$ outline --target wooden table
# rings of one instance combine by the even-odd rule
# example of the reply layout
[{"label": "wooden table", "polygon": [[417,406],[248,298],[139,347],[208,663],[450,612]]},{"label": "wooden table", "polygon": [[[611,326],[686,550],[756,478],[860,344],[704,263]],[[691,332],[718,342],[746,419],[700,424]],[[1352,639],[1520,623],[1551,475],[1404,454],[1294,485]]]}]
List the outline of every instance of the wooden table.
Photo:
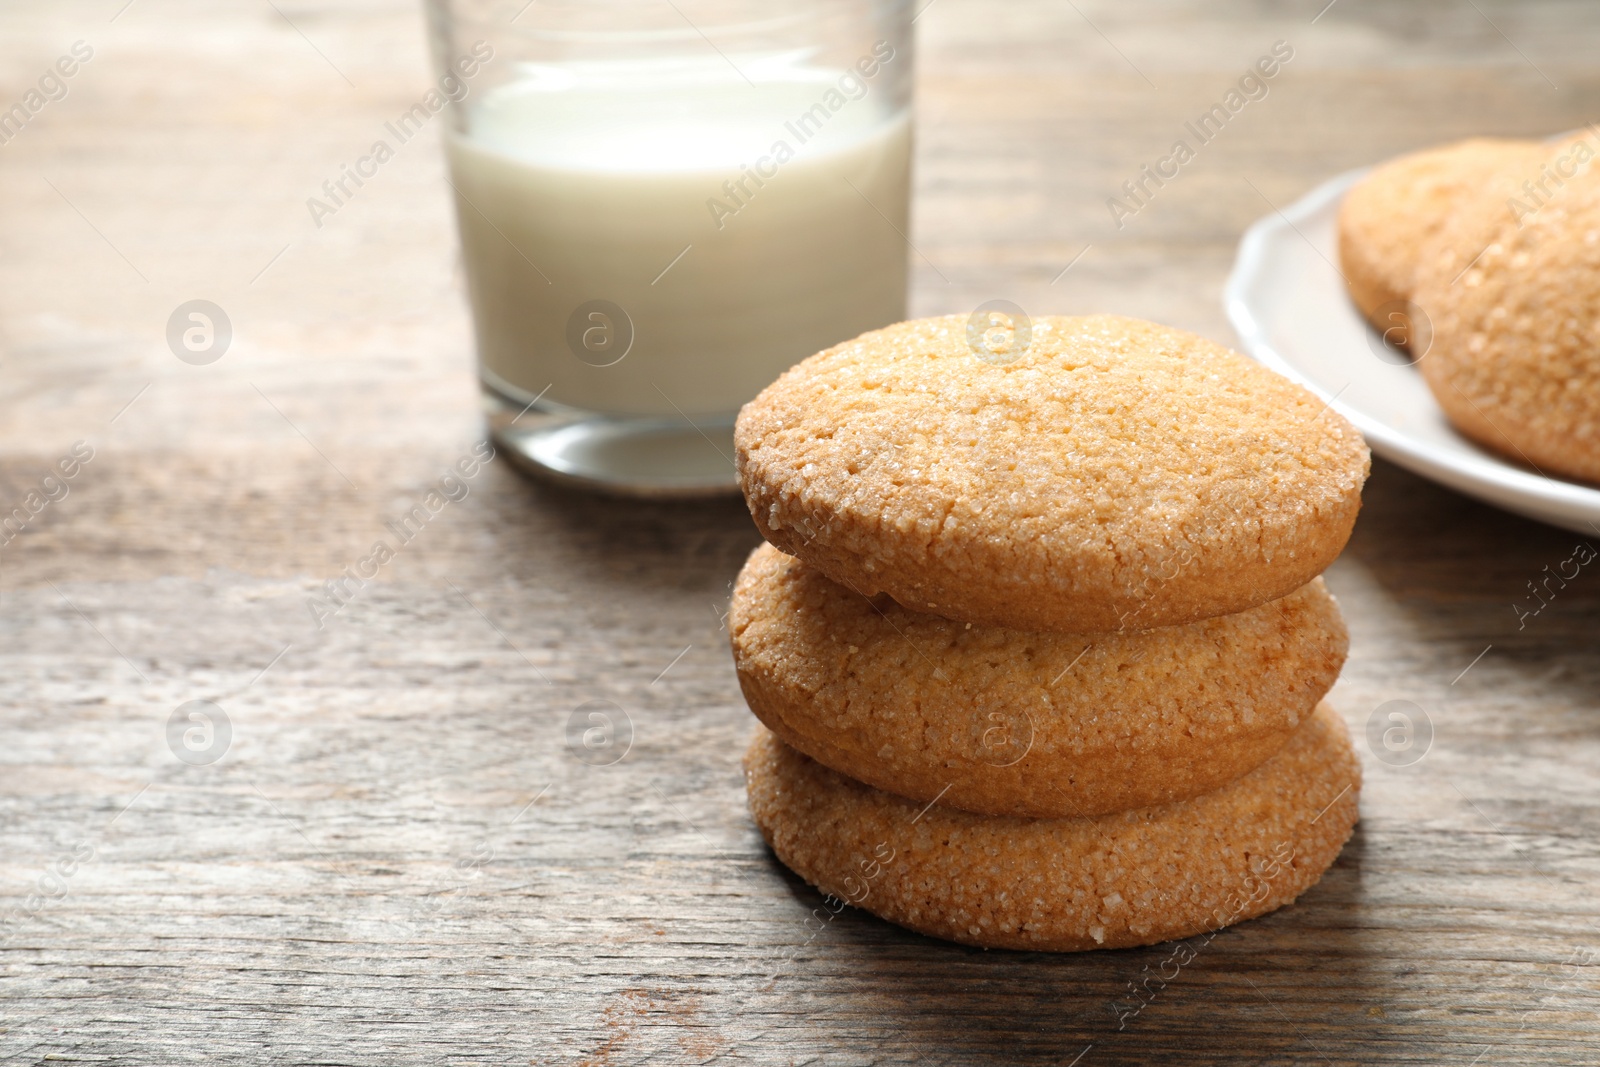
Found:
[{"label": "wooden table", "polygon": [[[78,39],[94,54],[0,151],[0,502],[11,509],[81,440],[94,455],[1,553],[0,1063],[386,1063],[1531,1064],[1600,1062],[1600,781],[1600,578],[1587,573],[1521,629],[1512,606],[1576,539],[1461,498],[1378,462],[1352,544],[1327,577],[1350,618],[1352,655],[1333,699],[1358,732],[1386,700],[1419,704],[1436,734],[1420,763],[1391,767],[1367,752],[1362,824],[1331,873],[1294,907],[1223,933],[1119,1032],[1111,1004],[1168,954],[1164,947],[1060,957],[974,951],[916,937],[851,910],[814,931],[818,895],[775,864],[746,815],[738,760],[749,731],[721,628],[730,579],[757,537],[741,505],[642,505],[557,492],[493,462],[319,629],[306,599],[352,565],[482,434],[438,138],[417,138],[319,229],[304,204],[428,86],[420,15],[412,3],[76,1],[12,7],[0,18],[0,105],[16,101]],[[921,16],[914,311],[957,312],[1003,297],[1035,313],[1110,310],[1173,323],[1231,343],[1218,295],[1241,229],[1330,174],[1410,147],[1474,133],[1544,135],[1600,116],[1600,8],[1564,2],[1336,2],[1194,4],[940,0]],[[1271,86],[1119,231],[1105,202],[1280,38],[1295,54]],[[199,297],[223,307],[235,332],[224,358],[199,367],[175,360],[164,334],[174,308]],[[613,766],[580,763],[566,742],[572,711],[593,699],[615,703],[631,726],[631,751]],[[223,708],[232,737],[215,763],[181,763],[168,743],[168,718],[191,699]]]}]

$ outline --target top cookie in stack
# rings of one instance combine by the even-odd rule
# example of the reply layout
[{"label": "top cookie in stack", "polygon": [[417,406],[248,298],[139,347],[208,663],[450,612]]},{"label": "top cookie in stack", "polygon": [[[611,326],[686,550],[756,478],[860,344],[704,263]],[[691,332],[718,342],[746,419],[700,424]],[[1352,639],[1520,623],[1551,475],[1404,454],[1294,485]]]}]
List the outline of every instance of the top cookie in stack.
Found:
[{"label": "top cookie in stack", "polygon": [[1148,943],[1227,925],[1286,904],[1321,876],[1354,826],[1359,773],[1342,720],[1320,701],[1334,681],[1347,649],[1342,618],[1317,576],[1343,548],[1358,509],[1369,456],[1356,431],[1314,396],[1237,354],[1181,331],[1114,316],[1040,319],[1004,363],[970,341],[962,317],[905,322],[822,352],[791,369],[742,411],[734,434],[743,491],[768,545],[753,553],[736,586],[728,623],[740,683],[752,710],[766,725],[745,759],[752,814],[777,855],[811,883],[904,926],[980,946],[1068,950]]},{"label": "top cookie in stack", "polygon": [[1289,594],[1322,572],[1342,550],[1356,517],[1369,454],[1356,431],[1316,396],[1234,352],[1186,332],[1119,316],[1047,317],[1034,321],[1027,350],[1003,365],[975,357],[961,316],[912,321],[870,333],[799,363],[742,410],[735,430],[739,477],[756,524],[771,543],[866,597],[886,593],[904,607],[967,622],[1019,629],[1092,633],[1176,625],[1240,611]]}]

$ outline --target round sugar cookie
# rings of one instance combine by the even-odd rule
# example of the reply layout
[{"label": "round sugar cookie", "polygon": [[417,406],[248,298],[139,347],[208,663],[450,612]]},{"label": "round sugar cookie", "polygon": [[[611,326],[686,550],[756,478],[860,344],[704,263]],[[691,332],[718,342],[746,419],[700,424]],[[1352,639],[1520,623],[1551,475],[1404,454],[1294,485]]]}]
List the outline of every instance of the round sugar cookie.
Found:
[{"label": "round sugar cookie", "polygon": [[1600,138],[1564,142],[1553,157],[1550,169],[1566,172],[1559,188],[1546,181],[1549,196],[1479,202],[1451,225],[1470,241],[1483,243],[1481,252],[1463,269],[1442,258],[1426,269],[1414,300],[1433,321],[1433,348],[1418,366],[1437,401],[1460,432],[1499,453],[1551,475],[1600,483],[1600,164],[1590,163]]},{"label": "round sugar cookie", "polygon": [[885,593],[907,608],[986,625],[1087,633],[1174,625],[1241,610],[1287,595],[1323,571],[1347,541],[1369,465],[1367,448],[1353,427],[1316,396],[1237,353],[1183,331],[1118,316],[1040,317],[1003,363],[971,344],[965,315],[917,320],[874,331],[801,361],[742,409],[735,428],[736,462],[747,505],[766,539],[863,596]]},{"label": "round sugar cookie", "polygon": [[1337,605],[1319,579],[1262,606],[1181,626],[1103,636],[1019,631],[966,624],[865,599],[769,544],[754,551],[736,581],[728,620],[735,665],[745,699],[758,718],[782,740],[838,772],[915,801],[989,814],[1044,817],[1085,816],[1180,800],[1214,790],[1248,772],[1283,746],[1336,680],[1349,644]]},{"label": "round sugar cookie", "polygon": [[812,885],[894,923],[933,936],[982,947],[1062,951],[1135,946],[1186,937],[1264,914],[1291,902],[1317,881],[1335,859],[1357,820],[1360,772],[1344,722],[1323,704],[1282,750],[1247,775],[1214,792],[1186,801],[1096,817],[1040,820],[987,816],[916,803],[843,777],[761,730],[744,758],[750,810],[765,839],[781,861]]},{"label": "round sugar cookie", "polygon": [[1456,210],[1491,187],[1537,175],[1538,167],[1551,146],[1528,140],[1476,138],[1402,155],[1376,168],[1345,194],[1338,215],[1339,257],[1353,303],[1382,331],[1394,325],[1387,313],[1413,296],[1425,255],[1433,250]]}]

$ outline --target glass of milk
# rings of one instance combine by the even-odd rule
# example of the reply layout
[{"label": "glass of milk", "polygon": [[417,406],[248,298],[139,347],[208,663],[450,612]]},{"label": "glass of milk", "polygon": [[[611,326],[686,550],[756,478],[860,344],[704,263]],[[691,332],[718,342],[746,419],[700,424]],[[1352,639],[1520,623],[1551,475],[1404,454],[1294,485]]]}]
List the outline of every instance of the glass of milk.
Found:
[{"label": "glass of milk", "polygon": [[450,100],[447,153],[491,433],[512,460],[537,473],[612,493],[692,497],[734,490],[732,424],[739,408],[792,364],[814,352],[906,317],[913,9],[894,0],[429,0],[430,43]]}]

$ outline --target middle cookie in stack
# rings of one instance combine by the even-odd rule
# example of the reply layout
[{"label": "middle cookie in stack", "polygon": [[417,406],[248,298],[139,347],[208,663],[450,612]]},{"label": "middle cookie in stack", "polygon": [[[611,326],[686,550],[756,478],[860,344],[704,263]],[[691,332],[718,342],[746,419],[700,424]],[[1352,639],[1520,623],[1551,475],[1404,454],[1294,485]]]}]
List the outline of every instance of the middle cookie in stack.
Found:
[{"label": "middle cookie in stack", "polygon": [[1359,771],[1341,718],[1320,702],[1344,663],[1348,635],[1319,575],[1347,540],[1368,466],[1366,449],[1351,427],[1305,390],[1197,336],[1124,318],[1040,319],[1027,352],[1006,364],[973,357],[960,318],[921,320],[868,334],[800,363],[743,410],[736,433],[742,488],[768,544],[754,551],[737,582],[729,619],[736,669],[748,704],[766,726],[745,759],[752,814],[778,857],[813,884],[904,926],[976,945],[1067,950],[1149,943],[1226,925],[1288,903],[1323,874],[1355,824]]},{"label": "middle cookie in stack", "polygon": [[751,710],[781,740],[840,773],[920,803],[934,802],[981,814],[1050,817],[1097,815],[1196,797],[1243,776],[1283,746],[1335,682],[1347,651],[1347,633],[1336,605],[1319,578],[1284,598],[1236,614],[1155,630],[1090,635],[1021,631],[957,622],[855,594],[769,544],[754,551],[736,583],[729,621],[740,685]]}]

